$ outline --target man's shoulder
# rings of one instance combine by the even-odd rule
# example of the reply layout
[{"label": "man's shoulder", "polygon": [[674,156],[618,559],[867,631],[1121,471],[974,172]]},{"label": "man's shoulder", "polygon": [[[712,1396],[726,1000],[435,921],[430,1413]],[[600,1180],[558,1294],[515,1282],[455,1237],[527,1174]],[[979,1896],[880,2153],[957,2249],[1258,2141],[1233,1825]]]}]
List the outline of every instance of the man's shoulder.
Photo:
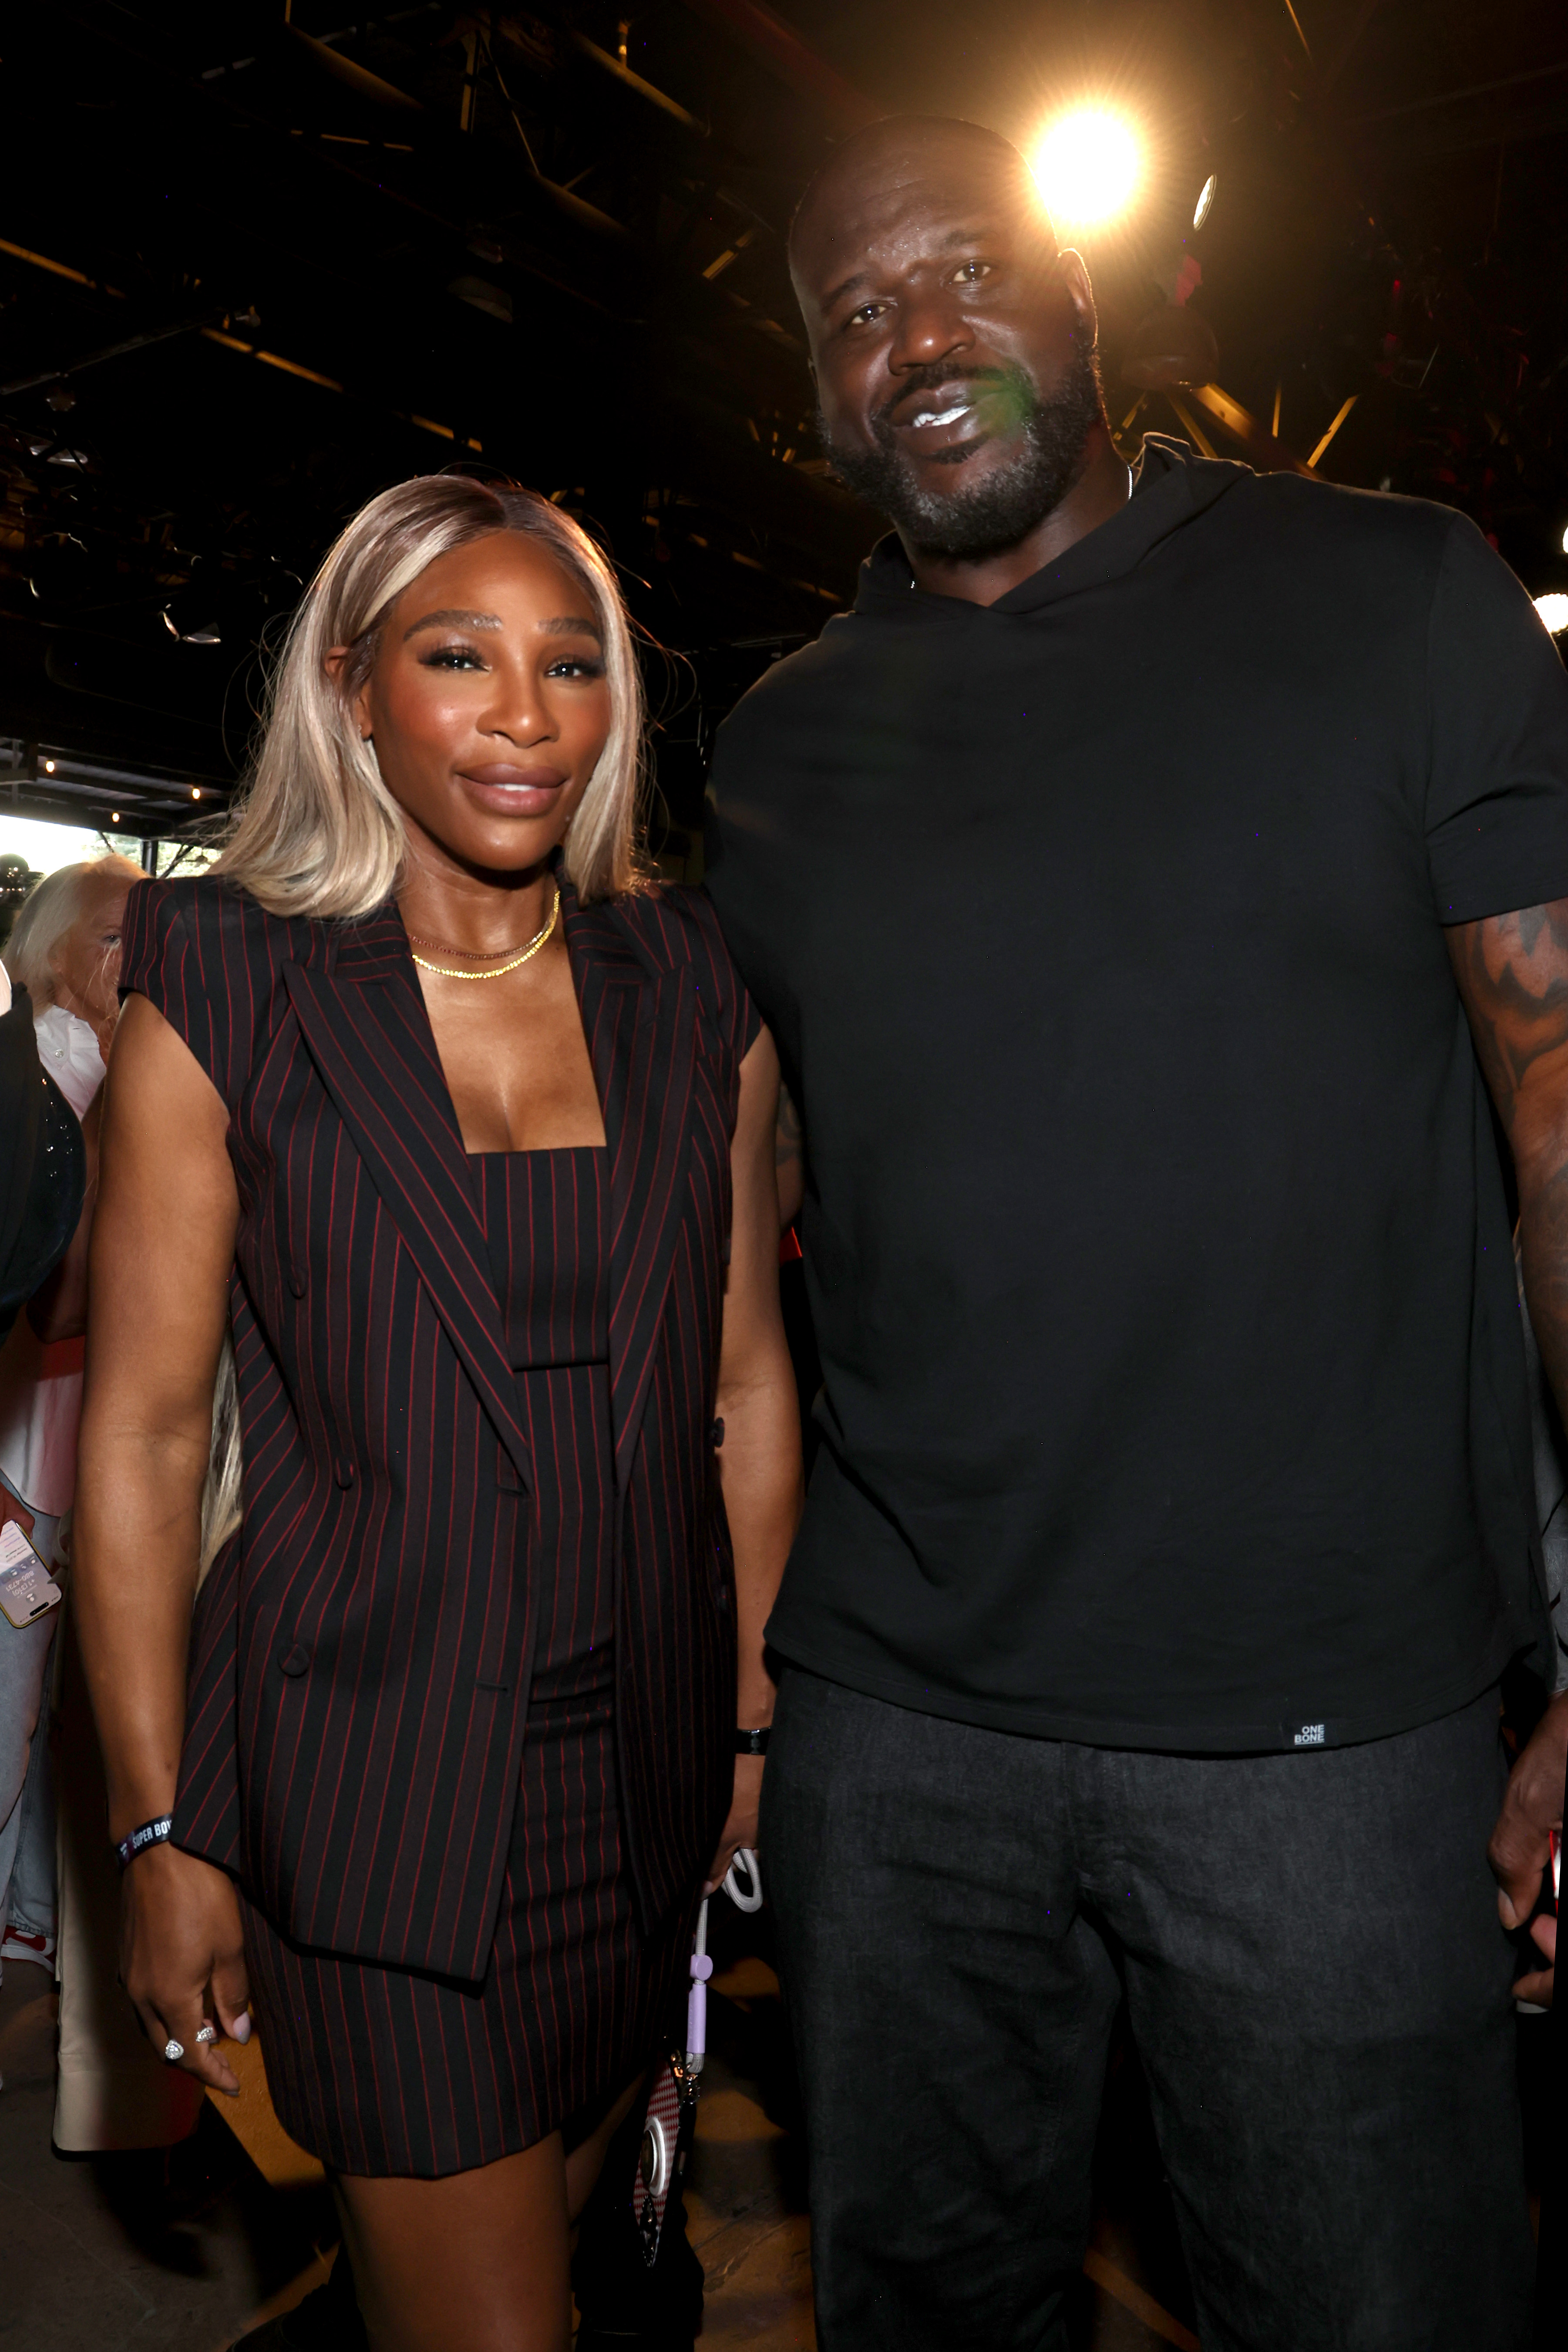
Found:
[{"label": "man's shoulder", "polygon": [[851,609],[835,615],[814,641],[773,662],[734,706],[720,728],[720,740],[750,735],[754,730],[766,730],[781,721],[814,706],[865,644],[868,633],[860,617]]},{"label": "man's shoulder", "polygon": [[1479,538],[1473,524],[1456,509],[1429,499],[1339,484],[1302,475],[1283,472],[1255,475],[1227,507],[1241,526],[1288,544],[1292,552],[1342,561],[1373,552],[1387,562],[1407,562],[1414,569],[1435,572],[1456,530]]}]

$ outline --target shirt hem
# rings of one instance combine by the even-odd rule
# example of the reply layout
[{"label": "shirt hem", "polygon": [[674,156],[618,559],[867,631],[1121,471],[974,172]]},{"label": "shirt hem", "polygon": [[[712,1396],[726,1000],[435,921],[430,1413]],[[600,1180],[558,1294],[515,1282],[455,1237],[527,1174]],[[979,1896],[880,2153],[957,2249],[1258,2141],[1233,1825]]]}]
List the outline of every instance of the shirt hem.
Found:
[{"label": "shirt hem", "polygon": [[1499,1680],[1510,1659],[1522,1648],[1500,1627],[1489,1652],[1489,1661],[1409,1695],[1373,1715],[1332,1716],[1307,1724],[1152,1723],[1062,1713],[960,1693],[935,1690],[902,1675],[874,1674],[836,1659],[786,1633],[781,1640],[769,1630],[768,1645],[784,1661],[851,1690],[910,1709],[984,1728],[1089,1746],[1163,1753],[1220,1756],[1312,1750],[1359,1745],[1407,1733],[1464,1708]]}]

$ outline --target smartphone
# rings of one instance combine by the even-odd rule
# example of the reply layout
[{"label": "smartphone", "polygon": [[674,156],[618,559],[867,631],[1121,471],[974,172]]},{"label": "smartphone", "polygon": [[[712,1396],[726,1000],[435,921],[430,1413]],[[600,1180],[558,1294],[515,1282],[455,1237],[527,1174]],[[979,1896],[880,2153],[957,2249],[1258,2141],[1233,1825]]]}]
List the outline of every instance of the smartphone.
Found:
[{"label": "smartphone", "polygon": [[59,1604],[63,1597],[61,1589],[51,1580],[46,1566],[14,1517],[0,1525],[0,1611],[14,1628],[22,1631]]}]

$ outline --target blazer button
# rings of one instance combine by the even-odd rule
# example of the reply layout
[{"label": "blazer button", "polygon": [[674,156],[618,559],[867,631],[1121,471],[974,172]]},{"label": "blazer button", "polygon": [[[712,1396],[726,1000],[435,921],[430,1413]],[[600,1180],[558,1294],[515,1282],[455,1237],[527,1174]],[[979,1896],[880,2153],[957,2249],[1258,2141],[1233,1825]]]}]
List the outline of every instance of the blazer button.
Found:
[{"label": "blazer button", "polygon": [[288,1288],[295,1298],[302,1298],[307,1293],[307,1276],[303,1271],[295,1266],[291,1266],[288,1276]]},{"label": "blazer button", "polygon": [[725,1423],[721,1418],[717,1418],[711,1423],[709,1434],[709,1444],[714,1449],[720,1449],[723,1445],[725,1434]]},{"label": "blazer button", "polygon": [[334,1464],[334,1477],[338,1487],[345,1489],[352,1487],[355,1482],[356,1473],[353,1461],[340,1457]]},{"label": "blazer button", "polygon": [[278,1663],[281,1672],[291,1678],[301,1676],[308,1671],[310,1662],[309,1651],[297,1643],[279,1653]]}]

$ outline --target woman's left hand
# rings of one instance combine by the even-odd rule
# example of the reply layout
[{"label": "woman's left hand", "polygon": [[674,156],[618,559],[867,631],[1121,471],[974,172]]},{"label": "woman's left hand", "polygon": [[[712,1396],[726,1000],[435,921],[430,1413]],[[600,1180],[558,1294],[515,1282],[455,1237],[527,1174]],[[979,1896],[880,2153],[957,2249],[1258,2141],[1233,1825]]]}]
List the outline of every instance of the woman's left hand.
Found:
[{"label": "woman's left hand", "polygon": [[731,1803],[710,1870],[703,1887],[703,1895],[711,1895],[721,1886],[739,1847],[756,1849],[758,1842],[758,1814],[765,1759],[760,1756],[742,1755],[736,1758]]}]

